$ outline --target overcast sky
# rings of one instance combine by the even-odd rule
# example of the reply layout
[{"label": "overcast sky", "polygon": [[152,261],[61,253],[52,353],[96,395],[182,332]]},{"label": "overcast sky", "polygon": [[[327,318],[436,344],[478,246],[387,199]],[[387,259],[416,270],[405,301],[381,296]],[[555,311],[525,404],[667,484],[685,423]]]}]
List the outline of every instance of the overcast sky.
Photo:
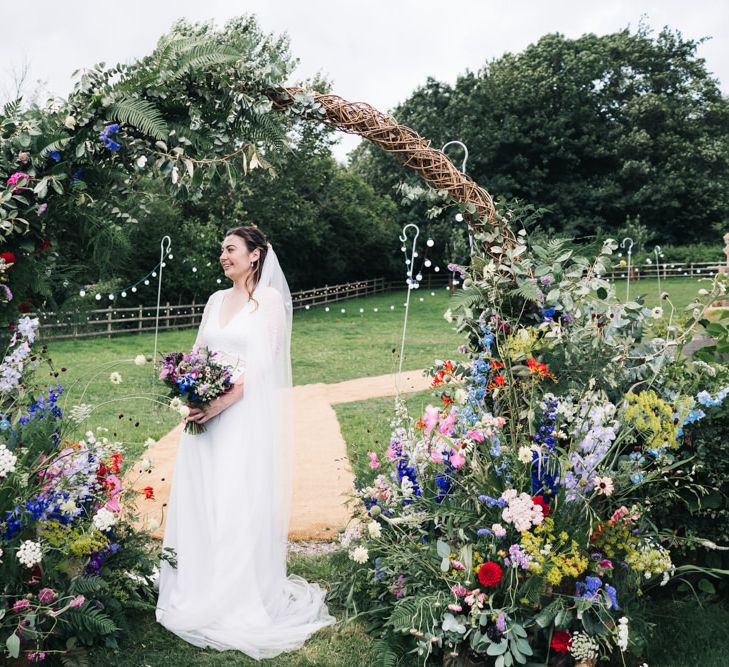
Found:
[{"label": "overcast sky", "polygon": [[[724,0],[614,0],[610,2],[583,0],[371,0],[361,3],[331,0],[123,0],[113,3],[94,0],[36,0],[31,3],[4,3],[0,15],[0,93],[12,90],[13,72],[29,64],[31,89],[41,80],[50,94],[66,95],[72,87],[71,72],[104,61],[108,64],[133,60],[151,51],[160,35],[167,31],[176,19],[213,20],[222,25],[227,18],[249,12],[256,14],[264,31],[290,35],[292,54],[301,60],[295,76],[303,78],[320,71],[334,82],[333,92],[351,101],[366,101],[382,111],[389,111],[429,76],[452,83],[465,69],[476,70],[486,62],[507,52],[518,52],[547,32],[559,32],[573,38],[589,32],[603,34],[638,24],[642,16],[655,30],[667,25],[680,30],[687,38],[711,37],[698,51],[727,94],[729,88],[729,3]],[[334,154],[341,160],[360,139],[344,135]]]}]

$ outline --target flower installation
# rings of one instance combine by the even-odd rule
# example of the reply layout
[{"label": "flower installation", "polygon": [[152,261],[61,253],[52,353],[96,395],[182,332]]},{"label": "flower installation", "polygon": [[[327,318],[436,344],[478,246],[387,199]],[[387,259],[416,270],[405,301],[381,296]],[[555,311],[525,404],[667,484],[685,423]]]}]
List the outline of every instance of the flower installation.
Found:
[{"label": "flower installation", "polygon": [[[341,540],[350,558],[353,575],[336,589],[354,612],[371,615],[373,631],[393,654],[415,653],[422,661],[437,655],[448,665],[592,665],[601,659],[628,665],[643,654],[649,630],[640,612],[642,595],[652,587],[665,585],[676,573],[668,544],[675,537],[655,523],[653,508],[675,498],[677,486],[692,487],[687,437],[698,420],[707,419],[729,394],[729,374],[724,366],[691,360],[680,353],[708,304],[727,289],[721,276],[679,317],[668,299],[662,308],[671,314],[667,325],[638,301],[619,303],[606,276],[616,243],[609,239],[592,261],[580,256],[567,240],[530,244],[521,232],[515,248],[503,254],[500,264],[488,256],[474,256],[470,267],[460,267],[465,284],[446,316],[466,338],[467,361],[439,360],[430,371],[435,398],[416,418],[399,399],[386,452],[369,451],[370,464],[357,479],[358,511]],[[495,247],[501,240],[496,231],[481,233],[480,240]]]}]

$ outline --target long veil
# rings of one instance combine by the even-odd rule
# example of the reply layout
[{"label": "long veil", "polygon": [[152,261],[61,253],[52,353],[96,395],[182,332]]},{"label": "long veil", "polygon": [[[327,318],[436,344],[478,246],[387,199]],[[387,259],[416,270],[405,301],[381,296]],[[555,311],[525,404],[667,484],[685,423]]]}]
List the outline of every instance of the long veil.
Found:
[{"label": "long veil", "polygon": [[[270,457],[270,492],[269,499],[273,532],[268,563],[276,566],[277,574],[285,574],[287,543],[292,499],[294,446],[292,368],[291,363],[291,339],[293,306],[290,290],[276,254],[269,242],[260,279],[252,296],[253,301],[245,363],[244,400],[255,403],[255,414],[266,423],[260,424],[268,434],[268,441],[260,445],[267,450],[258,455]],[[248,465],[256,465],[251,459]]]}]

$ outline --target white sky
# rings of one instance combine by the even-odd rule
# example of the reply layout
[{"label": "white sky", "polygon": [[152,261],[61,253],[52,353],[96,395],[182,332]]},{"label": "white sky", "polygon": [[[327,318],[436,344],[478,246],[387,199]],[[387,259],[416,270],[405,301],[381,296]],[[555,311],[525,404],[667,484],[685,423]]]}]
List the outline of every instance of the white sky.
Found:
[{"label": "white sky", "polygon": [[[215,21],[221,25],[228,18],[248,12],[256,14],[264,31],[290,34],[292,54],[301,60],[295,76],[305,78],[320,71],[334,81],[333,92],[352,101],[366,101],[382,111],[389,111],[429,76],[452,83],[466,69],[478,70],[485,62],[508,51],[519,51],[548,32],[560,32],[572,38],[590,32],[605,34],[638,23],[642,15],[655,30],[667,24],[689,38],[712,37],[698,48],[710,71],[721,81],[724,92],[729,91],[729,3],[724,0],[611,0],[449,0],[370,0],[360,3],[343,0],[128,0],[113,3],[96,0],[36,0],[32,3],[4,2],[0,14],[0,93],[12,90],[13,73],[28,62],[32,90],[41,80],[49,93],[64,95],[71,91],[71,72],[103,60],[108,64],[132,60],[149,52],[177,18]],[[360,140],[344,134],[334,153],[341,160]]]}]

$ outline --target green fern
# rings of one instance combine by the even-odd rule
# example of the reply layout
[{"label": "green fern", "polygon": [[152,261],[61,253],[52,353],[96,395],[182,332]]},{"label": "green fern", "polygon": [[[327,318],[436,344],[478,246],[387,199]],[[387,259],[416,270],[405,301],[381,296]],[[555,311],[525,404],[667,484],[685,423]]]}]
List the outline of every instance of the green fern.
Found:
[{"label": "green fern", "polygon": [[113,635],[119,630],[118,625],[102,611],[85,603],[82,607],[69,609],[60,616],[59,620],[69,627],[84,643],[90,643],[103,636]]},{"label": "green fern", "polygon": [[208,69],[217,65],[226,64],[233,64],[241,60],[243,56],[238,50],[228,46],[212,44],[197,44],[183,51],[180,56],[180,60],[175,71],[174,76],[178,78],[183,76],[191,71]]},{"label": "green fern", "polygon": [[534,605],[539,599],[544,589],[544,579],[539,576],[531,576],[526,579],[519,591],[517,599],[527,599],[529,605]]},{"label": "green fern", "polygon": [[65,667],[91,667],[90,657],[87,651],[84,647],[75,647],[67,653],[62,653],[60,656],[61,664]]},{"label": "green fern", "polygon": [[166,123],[161,113],[151,102],[135,98],[125,98],[109,107],[110,118],[119,122],[131,125],[143,133],[157,140],[163,140],[168,137],[169,131]]},{"label": "green fern", "polygon": [[52,152],[60,151],[67,146],[71,139],[68,135],[56,135],[45,147],[41,149],[40,154],[42,155],[46,155]]},{"label": "green fern", "polygon": [[73,580],[69,589],[69,593],[76,595],[80,594],[89,597],[94,595],[103,590],[108,589],[108,583],[99,577],[78,577]]},{"label": "green fern", "polygon": [[541,294],[541,291],[535,282],[525,281],[521,285],[510,292],[511,294],[516,295],[533,302],[539,302]]},{"label": "green fern", "polygon": [[247,110],[242,113],[243,118],[250,125],[247,138],[251,143],[260,142],[269,145],[279,151],[289,148],[288,140],[284,129],[281,124],[274,119],[271,115],[263,114],[258,114]]}]

